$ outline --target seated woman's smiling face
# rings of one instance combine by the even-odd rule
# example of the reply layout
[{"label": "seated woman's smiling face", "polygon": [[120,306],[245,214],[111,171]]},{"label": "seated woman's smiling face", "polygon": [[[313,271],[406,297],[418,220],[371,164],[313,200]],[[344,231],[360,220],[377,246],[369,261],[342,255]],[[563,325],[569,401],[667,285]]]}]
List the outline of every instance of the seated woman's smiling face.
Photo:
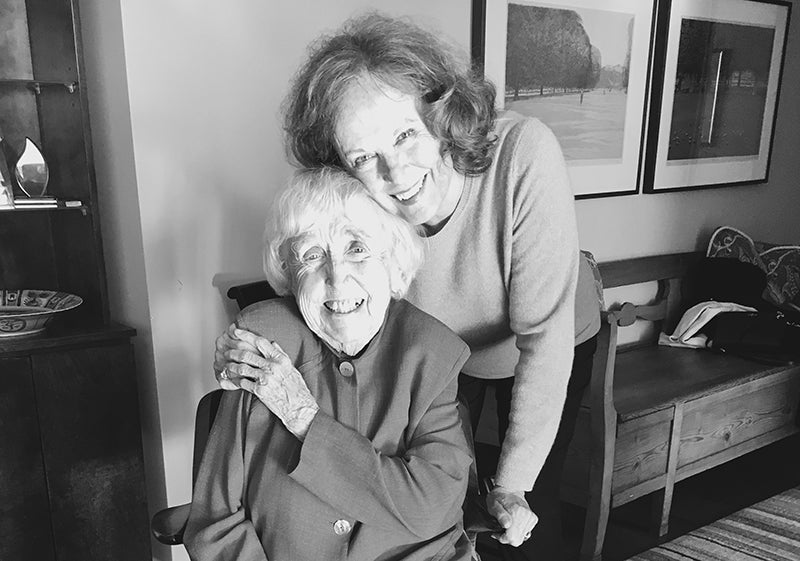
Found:
[{"label": "seated woman's smiling face", "polygon": [[389,242],[375,215],[374,210],[359,200],[352,200],[343,215],[334,217],[318,217],[313,226],[303,233],[289,240],[289,265],[292,282],[292,289],[302,316],[311,330],[335,351],[351,355],[357,354],[380,331],[391,296],[390,276],[384,261]]}]

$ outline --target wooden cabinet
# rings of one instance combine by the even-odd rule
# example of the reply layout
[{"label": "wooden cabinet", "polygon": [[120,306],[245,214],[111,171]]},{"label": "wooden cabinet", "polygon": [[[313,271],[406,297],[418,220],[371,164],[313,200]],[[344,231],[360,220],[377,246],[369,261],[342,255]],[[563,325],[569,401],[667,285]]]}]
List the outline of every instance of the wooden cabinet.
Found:
[{"label": "wooden cabinet", "polygon": [[[1,156],[12,171],[28,137],[38,145],[51,171],[47,192],[63,203],[52,209],[0,209],[0,289],[38,289],[64,291],[82,297],[82,306],[56,316],[46,333],[34,337],[0,337],[0,559],[25,561],[146,560],[151,559],[144,479],[138,399],[131,342],[134,331],[110,322],[83,66],[77,0],[0,0],[0,129],[3,138]],[[65,206],[64,201],[81,202],[76,208]],[[13,195],[23,196],[17,184]]]},{"label": "wooden cabinet", "polygon": [[136,381],[130,338],[134,331],[113,324],[96,329],[52,330],[46,339],[21,339],[12,343],[0,342],[0,558],[34,561],[104,559],[143,561],[150,559],[149,524],[143,470],[143,462]]}]

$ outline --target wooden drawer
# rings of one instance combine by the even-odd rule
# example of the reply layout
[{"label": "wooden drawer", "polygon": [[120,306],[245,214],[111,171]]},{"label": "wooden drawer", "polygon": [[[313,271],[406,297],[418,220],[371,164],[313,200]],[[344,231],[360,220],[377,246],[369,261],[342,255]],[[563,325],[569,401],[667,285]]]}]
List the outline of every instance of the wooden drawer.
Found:
[{"label": "wooden drawer", "polygon": [[[713,460],[714,456],[725,454],[726,462],[735,447],[747,447],[749,441],[762,439],[776,440],[785,436],[787,431],[794,432],[800,393],[800,371],[790,370],[768,376],[685,403],[678,457],[678,470],[687,468],[692,464],[699,464],[691,467],[693,471],[705,469],[722,462]],[[762,446],[769,442],[761,442],[757,446]],[[737,455],[750,450],[744,450]]]},{"label": "wooden drawer", "polygon": [[[673,409],[669,408],[654,412],[620,423],[618,427],[614,465],[612,493],[616,495],[645,482],[663,478],[666,474]],[[619,502],[615,499],[615,504],[622,504],[628,501],[622,498]],[[641,492],[626,498],[632,499],[641,496]]]}]

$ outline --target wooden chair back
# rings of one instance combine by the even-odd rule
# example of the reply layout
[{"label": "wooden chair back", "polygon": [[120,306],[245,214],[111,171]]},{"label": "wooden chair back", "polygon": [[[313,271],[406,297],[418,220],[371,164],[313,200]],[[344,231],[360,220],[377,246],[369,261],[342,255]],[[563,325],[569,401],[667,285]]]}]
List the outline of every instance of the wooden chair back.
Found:
[{"label": "wooden chair back", "polygon": [[[198,404],[195,417],[192,474],[192,488],[196,480],[200,463],[207,443],[209,434],[214,422],[224,390],[220,389],[209,392],[203,396]],[[179,545],[183,543],[183,536],[190,511],[191,503],[170,507],[157,512],[151,520],[151,530],[155,538],[161,543],[168,545]],[[266,280],[234,286],[228,290],[227,296],[236,301],[240,310],[255,302],[278,296]]]}]

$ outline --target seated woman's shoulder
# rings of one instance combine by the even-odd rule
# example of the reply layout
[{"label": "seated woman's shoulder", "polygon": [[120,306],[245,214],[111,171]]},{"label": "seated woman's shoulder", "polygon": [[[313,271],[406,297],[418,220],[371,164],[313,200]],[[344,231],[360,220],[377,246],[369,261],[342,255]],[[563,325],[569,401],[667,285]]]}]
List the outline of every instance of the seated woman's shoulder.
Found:
[{"label": "seated woman's shoulder", "polygon": [[237,315],[236,322],[237,326],[273,341],[277,341],[287,354],[293,358],[298,357],[301,350],[306,354],[313,352],[319,352],[320,346],[313,334],[305,323],[293,297],[287,296],[254,303],[243,310]]}]

